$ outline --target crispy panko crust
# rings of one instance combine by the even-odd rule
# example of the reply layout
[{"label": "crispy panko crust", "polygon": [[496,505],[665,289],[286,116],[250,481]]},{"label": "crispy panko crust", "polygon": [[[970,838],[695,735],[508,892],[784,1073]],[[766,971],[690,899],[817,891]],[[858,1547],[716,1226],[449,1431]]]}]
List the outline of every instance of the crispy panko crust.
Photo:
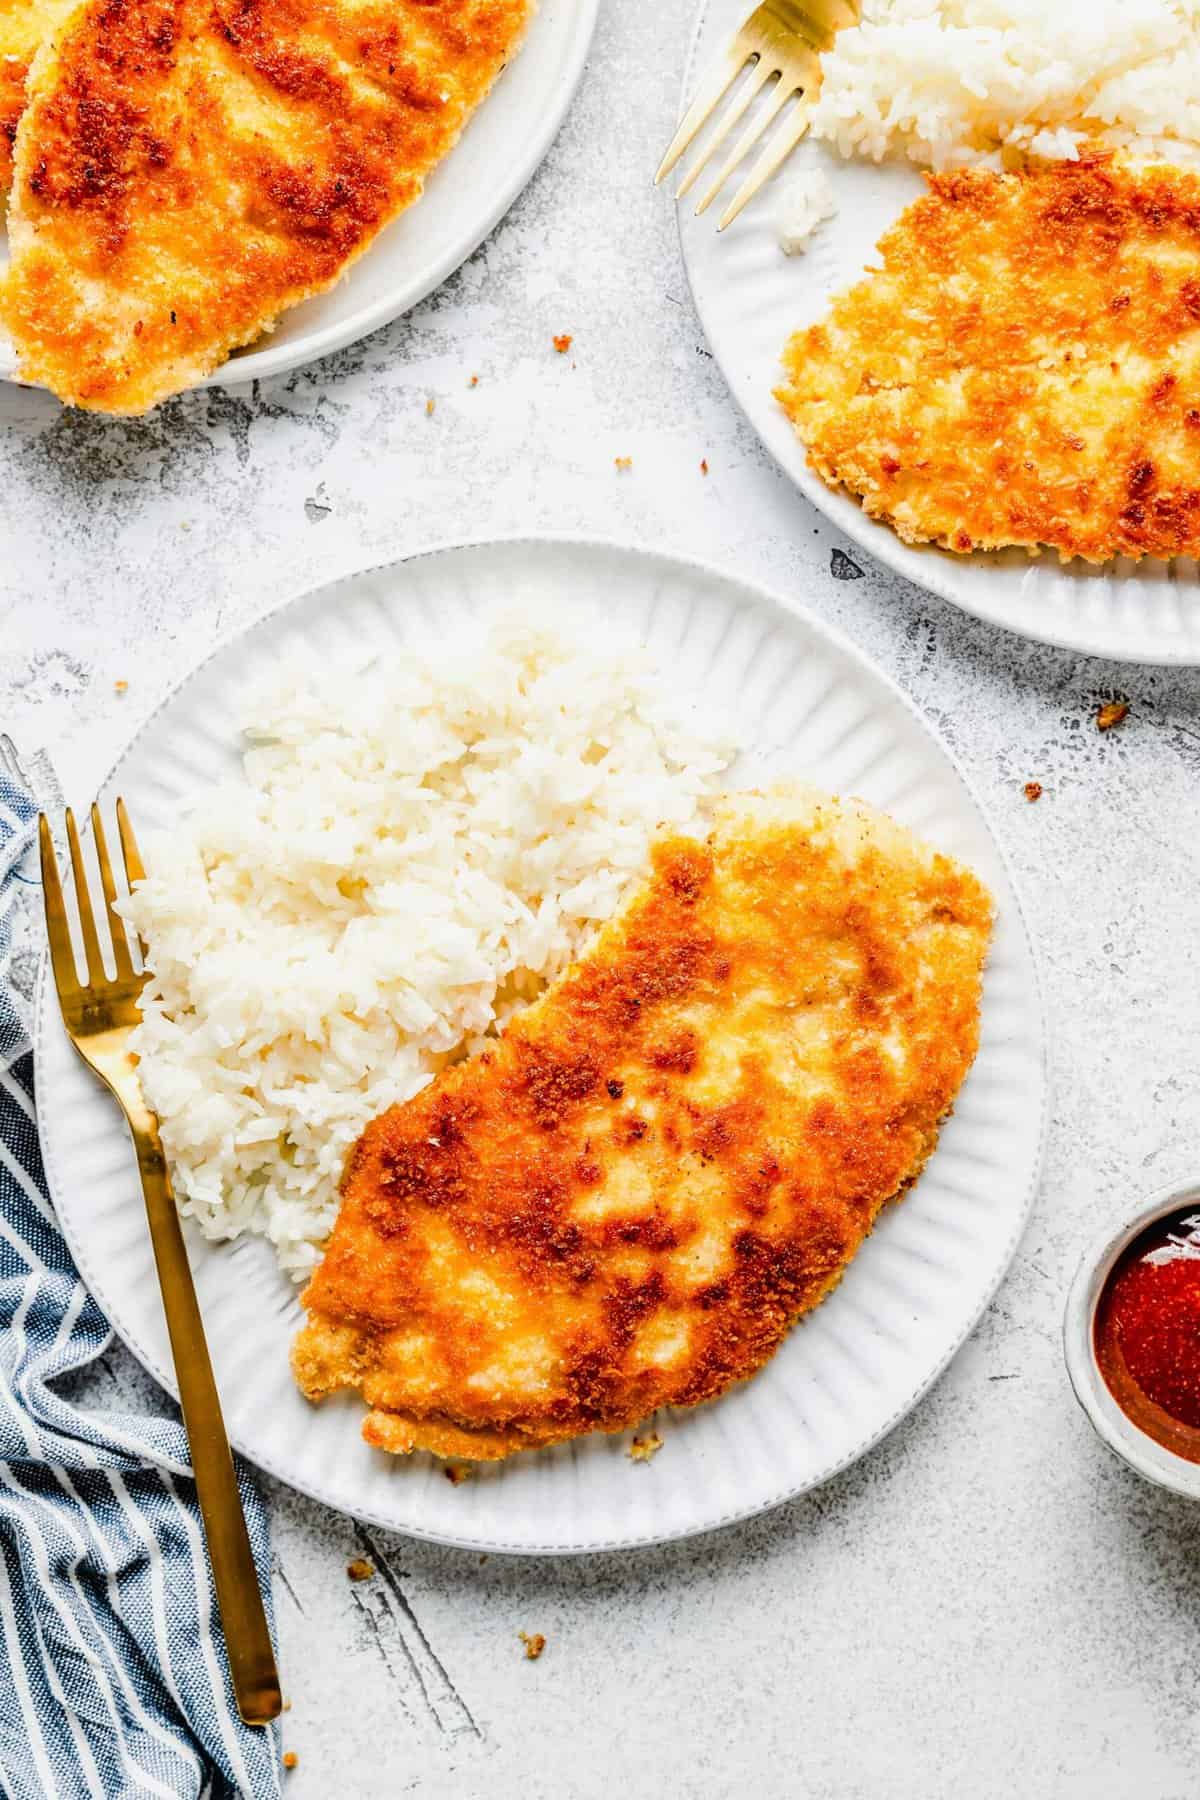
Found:
[{"label": "crispy panko crust", "polygon": [[843,485],[908,542],[932,542],[959,553],[1009,546],[1054,548],[1062,559],[1200,555],[1200,175],[1164,165],[1133,165],[1099,156],[1004,174],[976,170],[937,175],[879,243],[883,267],[835,300],[825,321],[794,336],[785,353],[786,383],[778,392],[815,469],[831,485]]},{"label": "crispy panko crust", "polygon": [[39,47],[75,0],[0,0],[0,195],[7,193],[13,174],[13,150],[18,124],[26,103],[26,81],[30,66]]},{"label": "crispy panko crust", "polygon": [[993,911],[979,880],[865,807],[794,788],[727,800],[706,843],[676,836],[657,841],[650,879],[583,957],[487,1051],[445,1073],[420,1095],[371,1124],[350,1157],[337,1226],[303,1300],[309,1316],[293,1347],[293,1374],[310,1399],[354,1386],[370,1408],[362,1435],[381,1450],[491,1459],[598,1430],[621,1431],[663,1405],[689,1406],[712,1398],[768,1361],[794,1322],[834,1286],[885,1204],[920,1172],[976,1052],[981,981]]},{"label": "crispy panko crust", "polygon": [[388,221],[418,198],[430,169],[445,155],[517,46],[535,0],[87,0],[36,57],[29,79],[29,102],[18,130],[9,227],[13,264],[0,296],[0,313],[18,348],[21,375],[76,405],[117,413],[140,413],[211,370],[271,326],[283,310],[332,285]]}]

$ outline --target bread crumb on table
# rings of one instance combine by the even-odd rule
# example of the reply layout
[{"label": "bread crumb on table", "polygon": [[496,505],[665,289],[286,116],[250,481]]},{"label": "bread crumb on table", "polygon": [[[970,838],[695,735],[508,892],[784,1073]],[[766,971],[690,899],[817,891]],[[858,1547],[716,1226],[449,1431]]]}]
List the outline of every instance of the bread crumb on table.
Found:
[{"label": "bread crumb on table", "polygon": [[571,349],[573,342],[573,337],[569,334],[554,335],[553,342],[555,350],[560,354],[564,355]]},{"label": "bread crumb on table", "polygon": [[374,1575],[375,1571],[373,1563],[364,1558],[356,1558],[347,1565],[347,1575],[353,1582],[360,1582],[368,1579]]},{"label": "bread crumb on table", "polygon": [[648,1462],[663,1446],[663,1440],[655,1430],[641,1435],[635,1435],[627,1451],[630,1460],[637,1463]]},{"label": "bread crumb on table", "polygon": [[631,456],[618,456],[614,458],[615,466],[618,472],[626,472],[632,469],[633,464],[633,460]]},{"label": "bread crumb on table", "polygon": [[546,1637],[540,1633],[529,1634],[521,1630],[518,1635],[525,1647],[524,1652],[526,1659],[532,1661],[538,1660],[546,1647]]},{"label": "bread crumb on table", "polygon": [[1031,803],[1037,802],[1043,796],[1043,788],[1040,782],[1032,780],[1025,783],[1023,791],[1027,801]]},{"label": "bread crumb on table", "polygon": [[1101,731],[1108,731],[1121,724],[1129,714],[1130,706],[1127,701],[1111,701],[1100,705],[1096,717],[1096,726]]}]

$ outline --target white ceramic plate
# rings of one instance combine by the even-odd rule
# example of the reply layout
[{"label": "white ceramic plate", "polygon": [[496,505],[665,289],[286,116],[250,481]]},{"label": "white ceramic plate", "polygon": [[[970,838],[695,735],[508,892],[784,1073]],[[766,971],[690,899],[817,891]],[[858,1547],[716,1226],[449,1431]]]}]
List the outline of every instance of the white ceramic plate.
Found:
[{"label": "white ceramic plate", "polygon": [[[1200,664],[1200,586],[1196,561],[1135,564],[1125,558],[1099,569],[1078,561],[1064,568],[1053,553],[1035,561],[1016,551],[959,557],[936,548],[907,546],[886,526],[871,520],[850,496],[833,492],[808,468],[805,454],[772,392],[780,381],[782,348],[794,331],[820,316],[830,295],[859,279],[885,229],[923,188],[916,168],[844,161],[817,143],[804,142],[779,178],[720,236],[715,230],[719,207],[696,219],[691,195],[679,205],[682,252],[693,294],[712,352],[740,404],[763,441],[800,490],[846,534],[882,563],[990,623],[1048,643],[1120,660],[1168,664]],[[829,172],[839,209],[835,218],[820,227],[805,252],[789,259],[779,248],[774,218],[789,175],[816,164]],[[746,12],[745,0],[708,0],[701,13],[683,90],[690,95],[698,76]]]},{"label": "white ceramic plate", "polygon": [[[599,0],[541,0],[522,49],[468,125],[457,146],[429,178],[423,198],[388,227],[332,290],[285,313],[278,327],[258,347],[236,355],[197,386],[229,385],[283,374],[355,342],[417,305],[470,257],[522,192],[548,151],[567,112],[582,75],[598,15]],[[0,377],[13,379],[14,359],[11,344],[0,335]]]},{"label": "white ceramic plate", "polygon": [[[913,1406],[965,1338],[1005,1271],[1025,1222],[1039,1168],[1046,1095],[1041,1007],[1034,960],[1019,901],[989,827],[945,749],[890,681],[816,620],[722,573],[646,552],[551,538],[438,550],[344,580],[287,604],[213,656],[175,691],[130,746],[101,792],[106,806],[122,791],[143,835],[237,762],[229,692],[297,643],[326,654],[367,644],[390,651],[414,631],[448,628],[487,602],[519,594],[617,610],[632,622],[682,693],[731,708],[748,752],[731,779],[746,785],[791,772],[873,802],[980,870],[999,898],[999,931],[987,978],[981,1051],[938,1149],[916,1189],[883,1219],[833,1297],[798,1328],[772,1363],[748,1384],[700,1410],[659,1418],[666,1447],[645,1467],[628,1460],[628,1437],[597,1437],[497,1464],[454,1488],[430,1457],[392,1460],[362,1444],[360,1405],[348,1398],[310,1407],[291,1384],[286,1354],[300,1315],[296,1294],[261,1241],[214,1247],[190,1236],[194,1268],[233,1441],[256,1463],[333,1507],[408,1533],[481,1549],[560,1552],[634,1545],[684,1535],[750,1515],[818,1484],[865,1452]],[[154,1375],[169,1388],[169,1360],[136,1176],[119,1114],[70,1049],[43,970],[37,1028],[39,1117],[52,1193],[79,1268],[118,1331]]]}]

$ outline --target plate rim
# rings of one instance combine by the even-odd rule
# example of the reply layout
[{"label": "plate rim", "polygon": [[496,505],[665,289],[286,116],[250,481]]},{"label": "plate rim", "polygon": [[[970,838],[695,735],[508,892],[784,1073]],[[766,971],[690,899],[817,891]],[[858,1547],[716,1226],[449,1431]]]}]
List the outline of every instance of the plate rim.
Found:
[{"label": "plate rim", "polygon": [[[401,291],[384,296],[342,321],[293,340],[230,356],[215,369],[179,391],[186,394],[280,377],[315,363],[367,337],[415,309],[471,258],[510,210],[542,165],[570,112],[583,79],[599,19],[601,0],[567,0],[563,25],[564,69],[553,91],[553,101],[540,118],[535,115],[529,141],[474,222],[461,231],[444,253]],[[4,344],[0,342],[0,382],[19,387],[30,386],[20,380]],[[546,14],[543,0],[527,25],[530,36]],[[324,293],[332,293],[351,271],[348,267]],[[458,141],[438,166],[451,166]],[[377,238],[367,245],[361,255],[370,256]],[[495,84],[502,83],[508,64]]]},{"label": "plate rim", "polygon": [[[954,753],[934,723],[888,672],[846,635],[815,612],[761,582],[710,561],[602,535],[538,531],[434,541],[384,561],[350,567],[313,586],[290,589],[250,619],[224,633],[167,691],[138,725],[95,789],[99,795],[114,781],[122,764],[165,710],[205,669],[239,642],[281,620],[288,611],[355,580],[382,577],[400,569],[457,553],[516,548],[539,550],[545,546],[669,564],[678,572],[731,585],[798,621],[876,681],[933,740],[977,813],[999,858],[1012,894],[1036,1003],[1037,1071],[1041,1093],[1035,1151],[1021,1204],[977,1306],[943,1356],[882,1425],[817,1476],[688,1525],[631,1536],[608,1537],[576,1543],[530,1543],[403,1524],[368,1506],[351,1510],[310,1479],[300,1480],[248,1446],[241,1434],[230,1433],[231,1446],[255,1468],[345,1517],[446,1548],[518,1556],[577,1556],[647,1549],[733,1527],[821,1488],[877,1448],[932,1390],[974,1331],[1006,1277],[1028,1227],[1044,1172],[1051,1101],[1051,1057],[1041,957],[1029,920],[1029,909],[1006,847]],[[96,1281],[56,1198],[62,1187],[53,1149],[42,1129],[43,1111],[37,1106],[39,1142],[55,1217],[80,1276],[114,1332],[156,1384],[177,1402],[179,1392],[173,1376],[113,1313],[105,1280]],[[38,974],[34,1020],[35,1098],[50,1018],[48,954],[43,949]]]},{"label": "plate rim", "polygon": [[[1110,662],[1141,667],[1200,668],[1200,623],[1193,649],[1163,647],[1144,651],[1114,643],[1081,625],[1077,632],[1066,633],[1030,624],[1017,625],[971,599],[955,579],[955,564],[936,546],[908,546],[885,524],[878,538],[871,529],[876,524],[846,491],[829,488],[804,460],[795,467],[765,435],[730,374],[726,358],[717,347],[693,272],[684,233],[684,210],[673,201],[680,257],[692,304],[728,392],[743,419],[782,476],[831,523],[876,563],[994,630],[1029,643]],[[680,116],[695,86],[701,40],[714,0],[699,0],[687,53],[681,93]],[[1049,562],[1054,553],[1048,550],[1043,558],[1029,558],[1031,568]],[[869,166],[864,159],[856,159],[863,168]]]}]

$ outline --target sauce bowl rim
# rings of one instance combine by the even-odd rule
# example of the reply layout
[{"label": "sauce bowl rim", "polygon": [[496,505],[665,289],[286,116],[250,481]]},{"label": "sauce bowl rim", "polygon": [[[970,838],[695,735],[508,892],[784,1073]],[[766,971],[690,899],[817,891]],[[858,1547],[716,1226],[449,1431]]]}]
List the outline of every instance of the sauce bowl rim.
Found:
[{"label": "sauce bowl rim", "polygon": [[1127,1417],[1111,1393],[1096,1360],[1093,1335],[1094,1316],[1101,1292],[1119,1256],[1144,1229],[1194,1203],[1200,1211],[1200,1178],[1173,1182],[1143,1199],[1132,1213],[1125,1211],[1113,1217],[1085,1248],[1068,1292],[1063,1321],[1063,1344],[1067,1370],[1075,1396],[1101,1441],[1137,1473],[1154,1484],[1186,1497],[1200,1500],[1200,1463],[1193,1463],[1153,1440]]}]

